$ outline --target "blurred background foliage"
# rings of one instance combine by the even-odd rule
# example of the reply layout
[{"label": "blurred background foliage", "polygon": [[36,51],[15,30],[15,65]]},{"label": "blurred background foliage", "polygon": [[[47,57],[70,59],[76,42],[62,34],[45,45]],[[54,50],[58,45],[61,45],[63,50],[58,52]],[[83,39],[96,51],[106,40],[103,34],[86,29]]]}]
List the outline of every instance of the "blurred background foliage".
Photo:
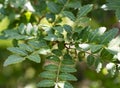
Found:
[{"label": "blurred background foliage", "polygon": [[[46,6],[45,0],[0,0],[0,35],[2,31],[6,29],[10,29],[10,30],[15,27],[21,23],[25,23],[26,25],[29,21],[30,22],[34,24],[44,23],[49,24],[46,20],[47,19],[42,19],[44,20],[40,21],[48,10]],[[36,84],[40,79],[38,76],[38,75],[42,70],[41,64],[37,64],[30,61],[25,61],[22,63],[17,64],[6,67],[3,67],[3,63],[10,53],[6,49],[7,47],[12,46],[12,40],[0,40],[0,88],[37,88],[36,85]],[[78,79],[78,81],[73,83],[75,86],[75,88],[120,88],[120,75],[119,73],[117,74],[113,77],[108,76],[106,70],[104,69],[99,73],[97,73],[93,70],[89,69],[85,63],[77,63],[79,64],[75,67],[78,69],[78,73],[75,73]],[[74,1],[80,1],[82,5],[89,4],[94,4],[94,8],[88,15],[92,20],[87,24],[91,25],[94,29],[95,28],[102,26],[106,26],[107,28],[111,28],[113,24],[117,22],[114,11],[108,10],[103,9],[102,6],[104,6],[106,2],[106,0],[71,0]],[[69,22],[69,20],[63,18],[64,22]],[[76,11],[72,9],[70,10],[74,12],[75,15],[76,13]],[[57,0],[53,0],[51,1],[55,1]],[[3,37],[1,36],[1,38],[5,38]]]}]

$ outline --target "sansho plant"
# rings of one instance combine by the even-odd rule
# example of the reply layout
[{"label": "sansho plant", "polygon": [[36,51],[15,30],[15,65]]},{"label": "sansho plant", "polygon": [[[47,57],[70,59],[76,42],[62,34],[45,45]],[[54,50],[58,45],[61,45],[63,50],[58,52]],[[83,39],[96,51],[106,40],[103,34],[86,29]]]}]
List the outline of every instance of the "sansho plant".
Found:
[{"label": "sansho plant", "polygon": [[[25,11],[27,12],[25,13],[27,21],[22,23],[15,23],[17,24],[10,28],[12,28],[12,30],[7,29],[2,32],[2,38],[7,39],[12,39],[13,41],[13,47],[6,48],[13,53],[12,55],[8,56],[4,63],[4,66],[7,66],[13,64],[19,63],[27,59],[32,61],[36,63],[41,63],[43,60],[45,64],[43,66],[44,72],[40,73],[40,77],[44,79],[37,84],[38,87],[42,87],[67,88],[73,88],[73,86],[68,82],[73,81],[77,81],[77,79],[72,73],[76,72],[77,71],[75,67],[76,63],[80,61],[85,61],[88,65],[88,66],[93,68],[98,72],[102,71],[101,70],[101,69],[106,68],[108,72],[112,75],[115,75],[119,70],[119,68],[120,64],[116,62],[120,61],[120,36],[117,36],[118,32],[118,31],[117,27],[107,31],[105,27],[101,27],[96,29],[94,29],[89,25],[90,19],[87,15],[93,8],[94,10],[94,5],[90,4],[85,5],[81,5],[80,1],[79,0],[73,1],[75,0],[35,0],[31,1],[25,0],[17,1],[19,0],[13,1],[15,0],[6,0],[3,7],[0,8],[4,10],[10,6],[13,10],[11,11],[17,14],[21,14]],[[120,18],[120,14],[118,14],[120,11],[120,6],[115,6],[117,2],[120,5],[120,1],[118,0],[106,0],[108,1],[107,6],[109,10],[115,10],[118,21]],[[35,19],[36,18],[34,22],[31,22],[30,19],[33,14]],[[41,55],[45,57],[45,59],[40,57],[42,56]],[[20,12],[17,10],[19,8]]]}]

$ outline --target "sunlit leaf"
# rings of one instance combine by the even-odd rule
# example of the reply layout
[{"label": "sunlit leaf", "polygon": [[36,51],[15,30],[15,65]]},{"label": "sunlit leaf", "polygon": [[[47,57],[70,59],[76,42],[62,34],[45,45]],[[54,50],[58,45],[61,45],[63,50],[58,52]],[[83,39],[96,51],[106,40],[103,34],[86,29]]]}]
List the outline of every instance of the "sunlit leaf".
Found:
[{"label": "sunlit leaf", "polygon": [[50,53],[52,51],[47,47],[43,47],[45,48],[40,48],[38,51],[39,54],[46,55]]},{"label": "sunlit leaf", "polygon": [[113,63],[108,63],[106,66],[106,68],[108,71],[110,75],[114,76],[116,71],[116,65]]},{"label": "sunlit leaf", "polygon": [[90,32],[89,37],[88,35],[89,42],[91,42],[96,41],[94,42],[98,41],[99,37],[106,31],[106,28],[104,27],[100,27],[100,28],[93,30],[95,31]]},{"label": "sunlit leaf", "polygon": [[25,31],[26,31],[26,34],[29,35],[31,34],[33,26],[32,28],[32,24],[28,23]]},{"label": "sunlit leaf", "polygon": [[118,29],[116,28],[114,28],[104,33],[100,38],[100,43],[103,44],[109,43],[117,34],[118,33]]},{"label": "sunlit leaf", "polygon": [[97,45],[91,44],[90,46],[90,50],[93,52],[95,52],[99,50],[104,46],[102,45]]}]

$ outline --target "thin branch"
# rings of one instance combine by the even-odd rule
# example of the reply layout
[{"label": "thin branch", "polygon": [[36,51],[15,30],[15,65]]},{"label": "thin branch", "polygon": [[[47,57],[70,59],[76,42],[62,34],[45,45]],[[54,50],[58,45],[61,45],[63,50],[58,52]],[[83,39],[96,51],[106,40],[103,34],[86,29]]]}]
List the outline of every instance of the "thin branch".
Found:
[{"label": "thin branch", "polygon": [[[76,48],[69,47],[71,46],[69,45],[74,45],[74,43],[66,43],[64,44],[65,48],[70,49],[75,49],[76,52],[75,53],[77,52]],[[87,51],[85,51],[81,49],[81,53],[82,51],[90,55],[92,55],[96,57],[100,57],[99,56]]]},{"label": "thin branch", "polygon": [[62,62],[62,59],[61,59],[58,65],[58,67],[56,79],[56,83],[60,82],[59,81],[59,78],[60,70]]}]

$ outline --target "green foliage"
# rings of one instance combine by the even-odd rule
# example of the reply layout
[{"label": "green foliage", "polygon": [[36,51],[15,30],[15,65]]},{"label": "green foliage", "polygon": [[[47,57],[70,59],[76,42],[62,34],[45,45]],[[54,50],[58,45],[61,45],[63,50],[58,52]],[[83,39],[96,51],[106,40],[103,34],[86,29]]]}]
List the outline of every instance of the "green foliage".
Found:
[{"label": "green foliage", "polygon": [[41,80],[43,81],[39,82],[37,86],[40,87],[49,87],[54,86],[54,81],[52,80]]},{"label": "green foliage", "polygon": [[108,7],[109,8],[107,9],[114,10],[117,12],[115,13],[118,20],[120,20],[120,13],[119,15],[120,9],[120,4],[119,6],[120,2],[119,0],[107,0],[108,3],[106,4]]},{"label": "green foliage", "polygon": [[25,60],[26,59],[16,55],[10,55],[6,61],[4,62],[4,66],[11,65],[12,64],[19,63]]},{"label": "green foliage", "polygon": [[[117,72],[119,63],[115,63],[120,60],[120,53],[119,46],[120,36],[117,36],[119,30],[117,28],[113,28],[109,30],[104,27],[100,27],[96,29],[95,29],[89,24],[90,20],[91,19],[89,15],[91,11],[95,9],[95,8],[94,4],[88,4],[82,5],[81,1],[67,0],[34,0],[36,1],[30,0],[31,1],[25,0],[18,1],[10,0],[6,0],[5,3],[6,3],[4,7],[0,7],[0,11],[10,7],[10,11],[14,14],[11,18],[11,13],[9,17],[12,20],[8,28],[1,33],[2,34],[0,38],[2,39],[6,39],[13,40],[13,46],[8,48],[7,48],[12,54],[5,60],[4,65],[5,66],[22,62],[27,59],[34,62],[39,63],[44,62],[44,66],[42,63],[43,68],[43,72],[41,72],[39,76],[43,79],[38,83],[37,87],[45,87],[66,88],[73,88],[73,87],[70,83],[70,81],[77,81],[77,78],[72,73],[77,72],[76,67],[75,69],[76,63],[83,61],[87,63],[89,67],[94,68],[97,72],[101,72],[103,68],[106,68],[110,75],[114,76]],[[120,14],[119,16],[120,8],[120,1],[116,0],[107,0],[108,4],[107,2],[108,9],[116,11],[116,15],[119,20],[120,18]],[[27,2],[29,2],[31,7],[26,6]],[[10,13],[9,10],[6,14]],[[16,18],[18,14],[19,15],[18,18]],[[115,49],[116,46],[119,49]],[[4,13],[1,15],[5,15]],[[11,10],[12,7],[12,12]]]}]

